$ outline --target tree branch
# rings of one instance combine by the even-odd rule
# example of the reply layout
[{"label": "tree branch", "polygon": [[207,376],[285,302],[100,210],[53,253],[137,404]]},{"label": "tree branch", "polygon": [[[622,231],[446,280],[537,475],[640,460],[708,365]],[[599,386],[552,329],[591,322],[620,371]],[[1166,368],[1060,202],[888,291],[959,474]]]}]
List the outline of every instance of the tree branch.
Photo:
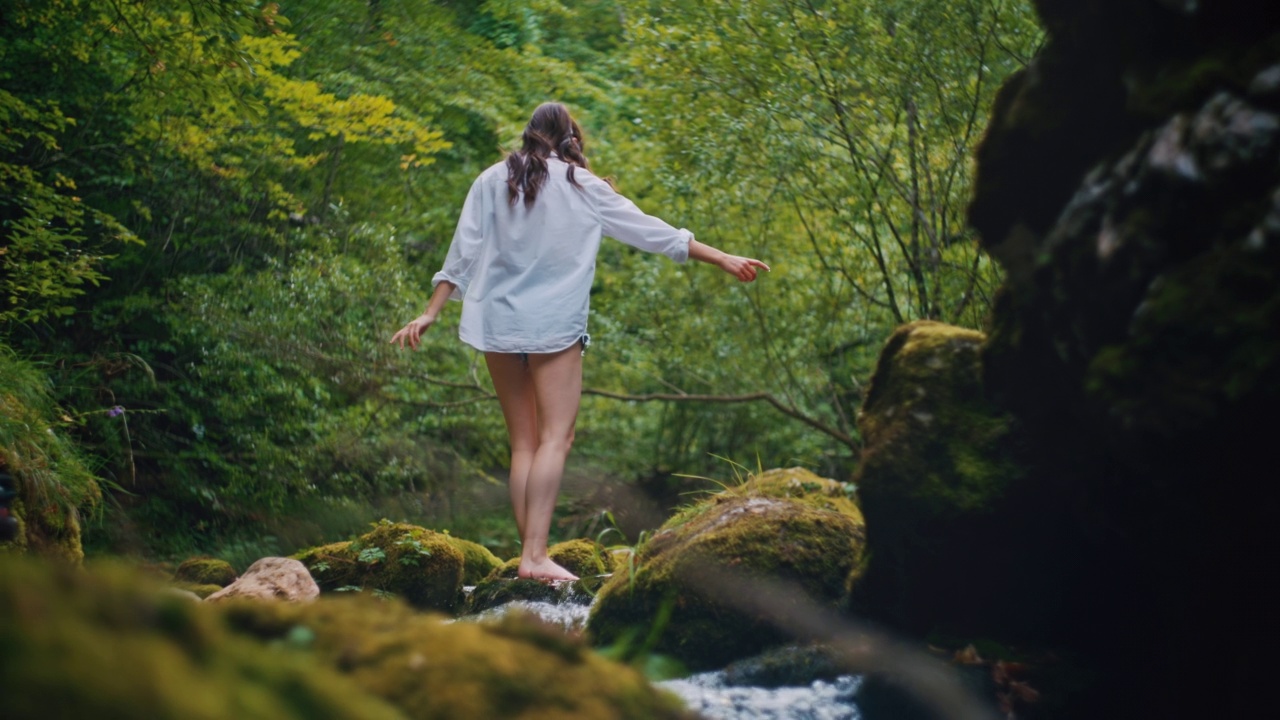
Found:
[{"label": "tree branch", "polygon": [[861,447],[859,441],[850,435],[805,414],[768,393],[762,392],[738,395],[681,394],[661,393],[651,393],[635,395],[589,388],[584,388],[581,394],[631,402],[693,402],[735,404],[754,402],[766,402],[783,414],[839,441],[853,450],[857,450]]}]

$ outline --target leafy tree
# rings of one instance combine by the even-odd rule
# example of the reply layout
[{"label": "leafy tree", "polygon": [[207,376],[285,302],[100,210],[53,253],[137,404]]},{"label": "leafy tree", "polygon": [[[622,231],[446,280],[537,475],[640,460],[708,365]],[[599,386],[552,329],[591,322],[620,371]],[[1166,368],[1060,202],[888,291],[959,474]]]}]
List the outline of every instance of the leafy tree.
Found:
[{"label": "leafy tree", "polygon": [[[630,153],[618,156],[628,188],[639,178],[641,201],[720,247],[762,257],[775,267],[757,286],[734,291],[695,270],[620,285],[606,275],[595,306],[623,345],[603,374],[626,379],[611,385],[623,397],[662,397],[671,402],[756,398],[825,437],[792,438],[794,455],[815,463],[833,450],[847,456],[858,444],[853,420],[874,355],[893,324],[929,317],[972,326],[982,323],[997,276],[964,224],[970,157],[996,87],[1029,57],[1040,37],[1029,5],[997,0],[960,0],[949,3],[779,0],[696,3],[625,2],[635,83],[625,108],[631,115],[626,131],[639,134]],[[710,443],[705,428],[723,408],[714,406],[688,415],[670,434]],[[777,461],[789,456],[774,443],[766,452]]]}]

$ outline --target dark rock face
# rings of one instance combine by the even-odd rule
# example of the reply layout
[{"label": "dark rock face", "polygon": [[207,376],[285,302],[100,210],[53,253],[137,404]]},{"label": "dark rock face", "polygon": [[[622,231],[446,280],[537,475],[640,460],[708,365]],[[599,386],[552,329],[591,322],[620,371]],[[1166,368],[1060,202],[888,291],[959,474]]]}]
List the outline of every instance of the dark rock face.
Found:
[{"label": "dark rock face", "polygon": [[1037,4],[1051,37],[1039,59],[1003,89],[978,159],[979,178],[969,214],[985,245],[1009,271],[982,360],[989,395],[1016,416],[1032,448],[1043,522],[1064,529],[1061,577],[1071,590],[1045,616],[1061,641],[1096,664],[1100,681],[1068,712],[1135,717],[1213,717],[1240,714],[1256,701],[1253,688],[1267,687],[1265,637],[1274,636],[1276,546],[1269,532],[1280,502],[1269,468],[1280,388],[1280,7],[1273,2],[1226,0],[1218,2],[1040,0]]}]

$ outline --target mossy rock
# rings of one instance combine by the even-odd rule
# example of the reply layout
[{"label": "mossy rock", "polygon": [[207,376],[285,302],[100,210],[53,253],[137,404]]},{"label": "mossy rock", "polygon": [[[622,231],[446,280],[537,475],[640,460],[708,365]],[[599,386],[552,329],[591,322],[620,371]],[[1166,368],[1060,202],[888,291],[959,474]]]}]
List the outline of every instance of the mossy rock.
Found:
[{"label": "mossy rock", "polygon": [[84,557],[78,513],[74,510],[54,503],[38,502],[34,511],[21,499],[15,499],[11,506],[11,514],[18,522],[18,537],[13,541],[0,544],[0,554],[11,554],[29,552],[51,559],[76,565],[83,564]]},{"label": "mossy rock", "polygon": [[408,524],[385,521],[374,523],[372,530],[353,541],[330,544],[303,551],[293,556],[306,566],[322,591],[357,589],[400,597],[417,608],[453,611],[462,602],[463,555],[446,535]]},{"label": "mossy rock", "polygon": [[594,599],[596,593],[606,580],[606,576],[594,575],[581,577],[578,581],[551,583],[534,579],[502,578],[485,579],[475,587],[467,601],[467,612],[473,614],[513,602],[589,605]]},{"label": "mossy rock", "polygon": [[[606,561],[607,550],[597,542],[589,539],[575,539],[551,545],[548,549],[548,557],[580,578],[604,574],[609,570]],[[517,578],[520,557],[516,557],[508,560],[489,574],[484,580],[511,579]]]},{"label": "mossy rock", "polygon": [[181,563],[173,575],[175,581],[200,585],[214,585],[220,587],[226,587],[236,580],[237,574],[235,570],[228,562],[219,559],[204,557],[187,559]]},{"label": "mossy rock", "polygon": [[213,594],[223,589],[224,586],[213,584],[204,584],[192,582],[180,581],[174,581],[169,583],[170,587],[180,590],[191,592],[201,599],[204,599]]},{"label": "mossy rock", "polygon": [[988,587],[1014,568],[1007,567],[1007,526],[1010,490],[1025,473],[1018,460],[1014,420],[988,403],[984,393],[982,359],[983,333],[929,321],[901,325],[888,340],[880,356],[857,422],[864,446],[855,480],[868,519],[869,540],[876,553],[858,596],[861,610],[915,632],[927,632],[940,626],[968,631],[999,630],[1003,619],[999,604],[977,591],[955,599],[955,587]]},{"label": "mossy rock", "polygon": [[379,696],[414,718],[562,718],[566,720],[676,718],[690,717],[677,699],[653,688],[637,670],[605,659],[554,627],[529,616],[509,614],[496,624],[443,622],[441,617],[415,612],[398,602],[382,602],[366,597],[324,597],[311,605],[233,603],[226,608],[230,622],[243,633],[272,644],[305,637],[308,651],[321,662],[338,668],[363,689]]},{"label": "mossy rock", "polygon": [[487,548],[479,543],[445,534],[444,536],[453,547],[462,553],[464,561],[463,585],[475,585],[504,563]]},{"label": "mossy rock", "polygon": [[[793,582],[815,601],[835,608],[843,603],[863,569],[865,530],[861,513],[847,495],[847,486],[800,469],[770,471],[742,485],[717,494],[672,518],[636,551],[635,572],[618,572],[602,587],[586,628],[597,645],[609,645],[655,634],[652,651],[673,657],[693,670],[721,667],[732,660],[753,655],[786,639],[764,618],[746,614],[691,587],[688,580],[708,565],[727,567],[745,575]],[[654,619],[667,615],[665,625],[651,629]]]},{"label": "mossy rock", "polygon": [[6,720],[41,720],[45,718],[151,718],[160,719],[219,718],[392,720],[404,716],[335,671],[293,651],[267,645],[227,631],[217,610],[164,591],[161,585],[134,569],[112,566],[85,571],[58,563],[39,563],[23,557],[0,557],[0,691]]},{"label": "mossy rock", "polygon": [[1013,420],[987,402],[983,391],[981,352],[985,336],[979,332],[930,321],[918,321],[897,328],[882,351],[857,420],[864,445],[855,481],[867,507],[885,498],[884,505],[909,503],[923,524],[937,515],[990,511],[1020,470],[1007,453]]}]

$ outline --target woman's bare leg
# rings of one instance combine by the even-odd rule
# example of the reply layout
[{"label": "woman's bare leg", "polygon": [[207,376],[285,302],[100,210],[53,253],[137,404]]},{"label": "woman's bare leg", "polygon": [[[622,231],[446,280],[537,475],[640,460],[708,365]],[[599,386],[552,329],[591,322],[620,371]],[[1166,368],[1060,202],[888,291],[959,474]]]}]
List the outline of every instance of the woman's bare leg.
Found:
[{"label": "woman's bare leg", "polygon": [[529,366],[536,403],[538,442],[525,489],[526,521],[523,532],[523,546],[518,575],[522,577],[567,580],[578,579],[574,575],[548,558],[547,549],[549,530],[566,459],[572,444],[582,385],[582,355],[577,345],[557,353],[529,355]]},{"label": "woman's bare leg", "polygon": [[523,542],[526,526],[526,486],[530,470],[538,444],[538,426],[533,379],[528,367],[518,354],[485,352],[486,362],[499,399],[508,431],[511,449],[511,465],[509,479],[509,490],[518,531]]}]

